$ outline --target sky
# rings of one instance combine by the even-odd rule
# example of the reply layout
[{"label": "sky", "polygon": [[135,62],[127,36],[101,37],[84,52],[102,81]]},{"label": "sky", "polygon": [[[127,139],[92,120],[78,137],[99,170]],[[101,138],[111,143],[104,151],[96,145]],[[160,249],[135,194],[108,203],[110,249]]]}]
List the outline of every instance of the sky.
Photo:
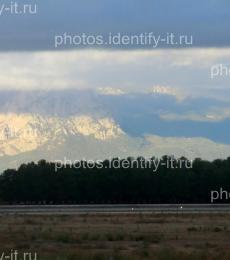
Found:
[{"label": "sky", "polygon": [[[97,91],[99,103],[94,107],[103,109],[117,121],[127,133],[136,137],[148,134],[156,134],[163,137],[202,137],[229,145],[230,111],[230,32],[230,0],[224,0],[61,0],[0,0],[0,93],[2,102],[0,109],[4,109],[4,100],[7,95],[12,102],[24,103],[17,91],[15,99],[12,92],[5,94],[5,90],[17,90],[23,91],[36,90],[55,90],[48,93],[48,105],[52,106],[56,90],[89,90]],[[35,103],[29,99],[29,108],[44,106],[39,97]],[[156,90],[169,91],[171,96],[165,96],[149,94]],[[60,106],[69,106],[68,102],[64,102],[62,92],[57,91],[61,96]],[[19,110],[16,105],[8,106],[6,101],[6,110]],[[79,107],[83,103],[88,109],[87,98],[82,98]],[[94,95],[90,92],[89,102],[95,102]],[[79,93],[74,91],[75,95],[81,97]]]},{"label": "sky", "polygon": [[143,50],[122,51],[94,50],[78,50],[54,52],[50,51],[38,52],[5,52],[0,53],[0,89],[21,89],[25,90],[40,89],[65,89],[69,88],[76,89],[118,88],[126,92],[144,92],[149,91],[156,86],[163,86],[177,89],[182,95],[214,97],[222,99],[229,99],[230,95],[229,83],[230,75],[224,74],[224,69],[222,69],[223,73],[217,75],[217,71],[222,71],[216,64],[224,63],[226,67],[230,69],[228,62],[230,59],[230,48],[224,48],[218,49],[214,48],[191,49]]},{"label": "sky", "polygon": [[[0,90],[19,89],[23,90],[40,89],[94,89],[111,87],[120,89],[126,92],[146,92],[156,86],[164,86],[176,89],[184,96],[209,96],[221,99],[228,100],[230,96],[229,84],[230,76],[230,34],[228,33],[230,25],[230,0],[196,0],[192,1],[176,0],[109,0],[77,0],[60,0],[18,1],[0,0]],[[16,3],[20,12],[25,9],[25,5],[30,5],[30,9],[19,14],[14,8]],[[145,36],[143,45],[140,39],[141,34]],[[128,37],[128,41],[123,42],[123,37]],[[83,35],[88,38],[85,44]],[[111,36],[113,41],[109,42]]]},{"label": "sky", "polygon": [[[36,4],[36,14],[25,13],[21,15],[17,15],[13,12],[8,12],[2,11],[0,17],[0,37],[1,41],[0,46],[0,51],[11,50],[45,50],[54,49],[53,40],[54,36],[66,32],[70,34],[78,34],[82,33],[107,35],[109,32],[118,33],[135,34],[145,32],[152,32],[163,35],[168,32],[172,32],[176,34],[184,34],[193,35],[194,39],[194,47],[229,47],[230,39],[230,34],[228,34],[230,21],[230,4],[229,0],[195,0],[191,1],[179,0],[101,0],[94,1],[90,0],[26,0],[18,1],[20,11],[23,4],[31,4],[32,12]],[[9,0],[0,0],[0,8],[4,5],[9,8],[15,1]],[[149,48],[149,46],[126,46],[126,48]],[[124,48],[121,46],[111,46],[108,48]],[[75,48],[74,46],[65,48]],[[82,48],[82,46],[78,46],[77,48]],[[103,48],[109,46],[100,46]]]}]

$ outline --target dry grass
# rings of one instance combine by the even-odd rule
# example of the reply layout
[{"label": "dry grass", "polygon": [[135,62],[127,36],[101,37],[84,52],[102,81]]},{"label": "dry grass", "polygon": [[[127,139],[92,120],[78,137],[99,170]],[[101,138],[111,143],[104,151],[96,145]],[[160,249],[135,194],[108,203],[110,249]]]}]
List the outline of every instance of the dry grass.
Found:
[{"label": "dry grass", "polygon": [[106,259],[110,260],[121,259],[139,260],[146,259],[157,259],[162,260],[179,259],[219,259],[230,259],[230,215],[158,215],[152,214],[146,215],[139,214],[135,215],[91,215],[69,216],[0,216],[0,247],[1,251],[9,251],[12,249],[18,249],[22,251],[27,251],[38,252],[39,260],[46,259],[72,260],[91,259]]}]

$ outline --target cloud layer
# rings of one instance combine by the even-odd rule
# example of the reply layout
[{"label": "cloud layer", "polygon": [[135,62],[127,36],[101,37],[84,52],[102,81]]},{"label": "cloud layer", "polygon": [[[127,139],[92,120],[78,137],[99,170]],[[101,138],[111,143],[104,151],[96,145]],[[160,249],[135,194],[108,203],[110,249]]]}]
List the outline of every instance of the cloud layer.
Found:
[{"label": "cloud layer", "polygon": [[[85,33],[97,35],[98,34],[106,35],[110,32],[114,33],[118,32],[132,34],[137,34],[143,32],[152,32],[156,34],[164,35],[169,32],[177,34],[185,34],[194,35],[194,47],[226,47],[230,45],[230,35],[225,32],[229,30],[230,20],[230,4],[229,0],[196,0],[192,1],[176,0],[148,0],[144,1],[134,0],[99,0],[95,1],[87,0],[27,0],[25,4],[37,4],[37,13],[32,15],[28,14],[19,15],[2,12],[0,19],[0,31],[1,39],[0,50],[47,50],[54,49],[53,36],[66,32],[72,34],[78,34]],[[148,46],[127,46],[127,48],[151,48]],[[6,0],[0,3],[7,6],[11,5],[12,1]],[[120,48],[123,46],[112,46],[112,48]],[[22,5],[24,1],[17,1]],[[103,44],[102,48],[108,47]]]},{"label": "cloud layer", "polygon": [[220,74],[211,79],[211,71],[213,67],[220,63],[227,64],[230,59],[230,49],[184,49],[182,50],[166,50],[112,51],[86,50],[76,51],[48,52],[25,52],[0,53],[0,90],[8,89],[29,90],[36,89],[40,90],[55,89],[66,89],[70,88],[79,89],[118,88],[125,92],[144,92],[149,91],[156,86],[166,86],[166,88],[171,88],[183,96],[212,96],[216,98],[229,99],[230,95],[229,85],[230,81],[230,65],[226,65],[229,69],[229,75],[222,75]]}]

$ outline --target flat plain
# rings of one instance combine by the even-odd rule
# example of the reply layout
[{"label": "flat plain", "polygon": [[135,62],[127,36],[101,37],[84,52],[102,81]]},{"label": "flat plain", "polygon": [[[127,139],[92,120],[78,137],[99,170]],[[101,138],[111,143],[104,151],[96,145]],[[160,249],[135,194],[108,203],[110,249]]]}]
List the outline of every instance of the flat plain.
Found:
[{"label": "flat plain", "polygon": [[133,214],[111,214],[104,214],[59,215],[0,215],[0,254],[17,250],[20,252],[37,252],[38,260],[74,260],[72,259],[81,260],[108,260],[140,260],[145,259],[168,260],[173,259],[177,260],[184,259],[211,259],[226,260],[230,259],[230,214],[145,214],[141,213]]}]

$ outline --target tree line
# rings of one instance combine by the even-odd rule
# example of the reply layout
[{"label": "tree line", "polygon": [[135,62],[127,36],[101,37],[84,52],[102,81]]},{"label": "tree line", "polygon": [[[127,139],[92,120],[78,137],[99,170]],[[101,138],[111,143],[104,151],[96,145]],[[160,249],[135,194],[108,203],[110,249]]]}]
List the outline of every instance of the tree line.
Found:
[{"label": "tree line", "polygon": [[[79,161],[78,165],[58,165],[54,162],[47,162],[43,159],[37,163],[33,162],[21,165],[18,169],[9,169],[4,171],[0,176],[0,203],[3,204],[67,204],[90,204],[137,203],[210,203],[210,192],[222,188],[230,192],[230,157],[222,160],[218,159],[211,162],[198,158],[193,161],[190,166],[186,158],[180,158],[184,160],[173,160],[168,164],[169,157],[164,156],[159,159],[148,160],[141,157],[135,158],[105,160],[100,163],[100,167],[96,164],[88,164],[84,161]],[[141,160],[145,167],[140,167]],[[156,160],[159,164],[156,170]],[[126,160],[126,164],[123,164],[124,160]],[[111,163],[116,161],[116,164]]]}]

